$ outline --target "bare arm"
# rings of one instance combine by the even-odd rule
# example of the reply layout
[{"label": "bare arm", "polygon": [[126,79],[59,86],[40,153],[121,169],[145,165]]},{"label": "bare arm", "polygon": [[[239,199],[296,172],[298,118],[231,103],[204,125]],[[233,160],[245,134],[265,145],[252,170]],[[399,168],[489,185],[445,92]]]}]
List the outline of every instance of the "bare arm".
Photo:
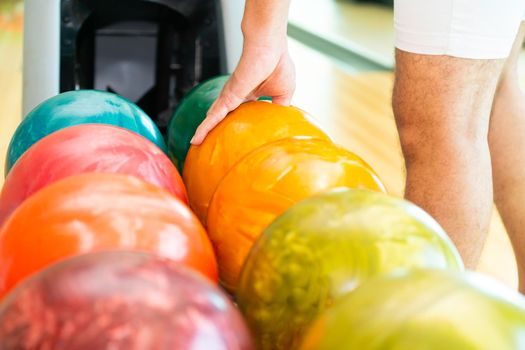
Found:
[{"label": "bare arm", "polygon": [[247,0],[242,25],[244,39],[243,52],[240,60],[235,70],[217,100],[211,107],[206,118],[197,130],[192,142],[194,144],[200,144],[211,130],[231,111],[239,106],[242,102],[253,100],[263,95],[272,97],[274,103],[285,105],[289,104],[295,88],[295,73],[293,65],[288,53],[286,31],[289,6],[291,0]]},{"label": "bare arm", "polygon": [[265,36],[271,38],[272,35],[282,36],[286,36],[286,27],[290,2],[290,0],[247,0],[242,25],[242,29],[245,36],[257,36],[259,39]]}]

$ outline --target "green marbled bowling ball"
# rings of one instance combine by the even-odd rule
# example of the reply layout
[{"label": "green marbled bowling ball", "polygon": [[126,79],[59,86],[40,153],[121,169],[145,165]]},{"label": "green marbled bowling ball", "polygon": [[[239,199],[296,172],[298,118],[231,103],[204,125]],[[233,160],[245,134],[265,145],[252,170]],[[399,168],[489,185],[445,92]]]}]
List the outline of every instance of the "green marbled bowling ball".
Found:
[{"label": "green marbled bowling ball", "polygon": [[218,97],[229,77],[228,75],[223,75],[206,80],[193,88],[178,105],[168,126],[167,136],[168,150],[168,155],[181,173],[186,156],[190,146],[190,141],[194,135],[197,128],[205,118],[208,110]]}]

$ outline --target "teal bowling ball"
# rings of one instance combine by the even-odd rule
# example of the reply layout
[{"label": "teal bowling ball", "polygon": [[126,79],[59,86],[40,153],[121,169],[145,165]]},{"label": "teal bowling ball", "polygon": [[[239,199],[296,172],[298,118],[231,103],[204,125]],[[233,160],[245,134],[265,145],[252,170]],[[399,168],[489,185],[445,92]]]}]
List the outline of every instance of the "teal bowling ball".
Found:
[{"label": "teal bowling ball", "polygon": [[477,274],[469,273],[465,275],[448,271],[421,270],[406,273],[380,277],[364,284],[335,305],[316,321],[299,349],[304,350],[327,350],[340,349],[385,350],[420,349],[429,350],[461,349],[476,350],[510,350],[525,349],[525,300],[522,296],[490,279]]},{"label": "teal bowling ball", "polygon": [[167,136],[168,150],[168,155],[182,174],[183,165],[188,151],[190,147],[190,141],[194,135],[197,128],[205,118],[208,110],[218,97],[229,77],[227,74],[209,79],[201,83],[192,89],[179,104],[176,109],[168,126]]},{"label": "teal bowling ball", "polygon": [[167,149],[162,135],[157,127],[147,114],[136,105],[124,98],[112,93],[94,90],[77,90],[59,94],[44,101],[30,112],[23,120],[16,130],[9,145],[6,158],[5,169],[6,175],[19,157],[32,145],[44,137],[58,130],[71,126],[81,124],[109,124],[124,128],[139,134],[148,139],[155,144],[167,154]]}]

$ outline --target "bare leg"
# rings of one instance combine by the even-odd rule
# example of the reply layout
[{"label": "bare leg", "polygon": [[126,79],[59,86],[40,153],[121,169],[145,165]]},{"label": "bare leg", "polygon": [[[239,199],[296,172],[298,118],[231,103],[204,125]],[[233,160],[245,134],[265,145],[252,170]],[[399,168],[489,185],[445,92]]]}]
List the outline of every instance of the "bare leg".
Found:
[{"label": "bare leg", "polygon": [[493,199],[491,164],[488,142],[488,127],[494,95],[504,60],[478,60],[414,54],[396,50],[396,76],[393,98],[393,107],[407,170],[406,197],[428,211],[442,225],[456,245],[467,267],[473,269],[478,262],[488,230]]},{"label": "bare leg", "polygon": [[512,52],[504,67],[496,93],[490,122],[489,141],[492,158],[492,165],[494,181],[494,199],[499,210],[513,246],[517,260],[519,276],[519,290],[525,294],[525,208],[524,204],[525,198],[525,98],[519,86],[517,64],[519,54],[525,34],[525,25],[522,24]]}]

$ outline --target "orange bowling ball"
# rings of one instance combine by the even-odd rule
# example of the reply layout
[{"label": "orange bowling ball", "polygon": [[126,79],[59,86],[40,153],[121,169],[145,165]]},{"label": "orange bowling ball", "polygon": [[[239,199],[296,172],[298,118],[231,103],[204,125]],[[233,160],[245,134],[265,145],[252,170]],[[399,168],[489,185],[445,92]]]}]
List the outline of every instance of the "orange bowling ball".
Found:
[{"label": "orange bowling ball", "polygon": [[311,117],[301,110],[294,107],[286,107],[266,102],[258,101],[245,103],[229,114],[206,138],[200,146],[192,146],[187,156],[183,172],[183,176],[187,189],[191,207],[205,225],[206,221],[209,203],[220,181],[231,167],[252,150],[267,143],[293,136],[306,136],[329,140],[328,136],[310,121]]},{"label": "orange bowling ball", "polygon": [[96,251],[121,249],[150,252],[190,267],[201,273],[213,282],[217,282],[217,268],[213,249],[202,225],[185,204],[164,190],[131,176],[113,174],[91,173],[65,178],[43,189],[24,202],[5,223],[0,233],[0,296],[2,296],[21,280],[57,261],[74,255]]},{"label": "orange bowling ball", "polygon": [[271,222],[295,203],[316,194],[339,187],[362,188],[385,192],[384,186],[372,168],[356,155],[326,140],[307,138],[287,138],[258,148],[245,157],[231,169],[218,186],[210,205],[208,220],[208,231],[218,257],[220,279],[225,288],[232,292],[236,289],[241,268],[254,242]]}]

